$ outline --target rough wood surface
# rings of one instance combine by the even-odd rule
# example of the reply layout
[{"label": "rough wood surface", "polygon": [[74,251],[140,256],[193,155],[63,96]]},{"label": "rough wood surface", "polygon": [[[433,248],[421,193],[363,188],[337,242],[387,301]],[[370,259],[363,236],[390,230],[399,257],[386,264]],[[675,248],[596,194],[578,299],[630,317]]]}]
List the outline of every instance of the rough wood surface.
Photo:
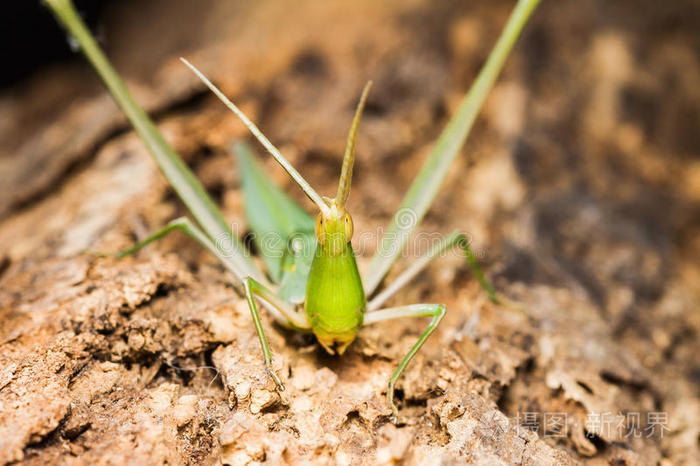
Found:
[{"label": "rough wood surface", "polygon": [[[266,324],[278,370],[289,390],[277,395],[265,374],[249,312],[217,261],[184,237],[171,237],[121,262],[82,253],[86,249],[116,251],[184,212],[139,141],[86,66],[55,67],[0,95],[0,216],[0,463],[53,464],[395,464],[698,464],[700,427],[698,336],[700,329],[700,180],[698,19],[689,2],[543,2],[489,99],[464,153],[456,162],[421,230],[445,233],[457,228],[469,233],[487,272],[502,292],[524,303],[522,315],[489,304],[460,257],[442,258],[392,303],[445,302],[449,314],[399,384],[402,423],[391,425],[383,398],[387,377],[426,323],[397,321],[364,329],[342,359],[328,357],[312,339]],[[217,198],[228,219],[245,232],[237,170],[227,150],[232,138],[247,138],[245,130],[176,59],[184,54],[232,96],[321,193],[333,193],[353,106],[365,79],[376,81],[360,133],[355,181],[349,205],[359,232],[373,232],[388,221],[435,138],[493,44],[513,2],[393,1],[297,2],[292,10],[276,2],[159,1],[117,6],[106,18],[107,50],[141,102],[156,115],[160,127]],[[269,159],[268,172],[301,202],[303,197]],[[371,239],[360,246],[361,269],[375,248]]]}]

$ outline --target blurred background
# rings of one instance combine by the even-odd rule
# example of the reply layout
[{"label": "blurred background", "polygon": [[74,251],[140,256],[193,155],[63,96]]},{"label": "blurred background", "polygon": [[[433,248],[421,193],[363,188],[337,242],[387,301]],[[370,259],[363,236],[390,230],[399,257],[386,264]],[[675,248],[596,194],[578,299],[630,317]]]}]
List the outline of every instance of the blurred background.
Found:
[{"label": "blurred background", "polygon": [[[537,339],[549,321],[568,345],[607,342],[601,359],[573,351],[561,356],[562,367],[577,360],[603,385],[629,395],[627,401],[667,412],[672,435],[649,442],[626,440],[629,452],[691,464],[700,442],[700,365],[698,361],[700,322],[700,12],[698,1],[619,0],[543,1],[517,44],[422,229],[444,232],[457,228],[468,233],[496,287],[534,305],[529,325]],[[362,85],[370,78],[375,82],[360,132],[358,160],[350,205],[358,232],[386,224],[435,140],[485,60],[515,2],[509,1],[410,1],[300,2],[187,0],[76,1],[105,50],[137,96],[220,203],[230,219],[244,223],[236,171],[227,153],[230,140],[249,136],[177,59],[185,55],[238,103],[321,193],[334,192],[346,132]],[[0,258],[6,287],[20,271],[57,257],[72,257],[87,247],[115,250],[182,211],[94,74],[39,2],[10,0],[0,18],[0,186]],[[459,262],[451,259],[425,275],[399,299],[406,302],[441,301],[458,308],[467,298],[463,286],[474,284]],[[543,376],[531,375],[495,401],[506,416],[515,416],[543,390],[537,406],[555,409]],[[602,437],[590,442],[573,436],[559,445],[575,457],[623,455],[611,445],[620,439]],[[562,290],[587,304],[586,312],[543,298],[540,290]],[[301,202],[306,202],[275,165],[265,160],[269,173]],[[197,249],[187,245],[182,253],[190,264],[204,261]],[[599,398],[614,397],[606,407],[620,409],[619,398],[600,392]],[[190,244],[174,239],[159,251]],[[578,333],[590,323],[593,333]],[[457,310],[451,324],[462,322]],[[4,304],[22,301],[15,295]]]}]

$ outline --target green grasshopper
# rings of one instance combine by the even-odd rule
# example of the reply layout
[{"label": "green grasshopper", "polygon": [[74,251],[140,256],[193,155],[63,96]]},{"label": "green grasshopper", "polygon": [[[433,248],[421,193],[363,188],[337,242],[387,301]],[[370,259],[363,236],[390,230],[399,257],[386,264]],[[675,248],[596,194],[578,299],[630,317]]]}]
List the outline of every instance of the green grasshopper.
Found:
[{"label": "green grasshopper", "polygon": [[[173,231],[180,231],[194,239],[222,261],[242,286],[261,345],[265,367],[279,390],[285,388],[273,368],[272,353],[263,328],[256,301],[262,304],[278,323],[290,329],[313,334],[327,353],[341,355],[354,340],[361,326],[403,317],[431,317],[430,323],[398,365],[388,382],[387,403],[395,420],[399,414],[394,401],[395,384],[409,363],[438,325],[446,311],[443,304],[417,304],[381,309],[382,304],[443,253],[457,247],[462,249],[471,269],[492,301],[503,301],[484,277],[464,236],[457,231],[451,233],[414,262],[380,293],[375,292],[432,202],[453,160],[459,152],[484,101],[512,47],[539,0],[519,1],[495,47],[472,87],[442,134],[395,215],[364,276],[360,275],[352,248],[353,220],[346,207],[351,185],[358,127],[371,84],[364,88],[349,131],[337,193],[334,198],[321,197],[253,123],[225,95],[188,61],[181,59],[248,128],[254,136],[296,182],[320,211],[315,220],[268,179],[245,144],[235,144],[245,198],[246,214],[257,246],[268,269],[266,275],[248,258],[245,247],[233,234],[219,210],[194,175],[169,145],[146,114],[135,101],[77,14],[70,0],[44,0],[52,12],[73,36],[139,134],[173,188],[188,208],[194,220],[184,217],[172,221],[162,229],[116,255],[123,258]],[[265,241],[271,232],[285,241]],[[407,222],[401,216],[407,212],[413,221]]]}]

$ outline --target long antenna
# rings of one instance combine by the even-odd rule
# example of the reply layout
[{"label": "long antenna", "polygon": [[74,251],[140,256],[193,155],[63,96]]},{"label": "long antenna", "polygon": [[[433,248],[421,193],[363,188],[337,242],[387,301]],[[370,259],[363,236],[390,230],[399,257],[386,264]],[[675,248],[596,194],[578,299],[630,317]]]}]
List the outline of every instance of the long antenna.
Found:
[{"label": "long antenna", "polygon": [[286,159],[279,151],[264,135],[254,123],[232,102],[202,73],[186,59],[181,57],[180,60],[191,69],[204,84],[232,111],[238,116],[256,138],[287,172],[304,191],[309,198],[318,206],[325,217],[330,211],[326,203],[300,174]]},{"label": "long antenna", "polygon": [[353,168],[355,157],[355,151],[357,132],[359,124],[368,94],[372,85],[372,81],[368,81],[364,87],[359,103],[358,103],[348,136],[346,146],[338,189],[335,201],[336,205],[343,208],[349,196],[352,178]]}]

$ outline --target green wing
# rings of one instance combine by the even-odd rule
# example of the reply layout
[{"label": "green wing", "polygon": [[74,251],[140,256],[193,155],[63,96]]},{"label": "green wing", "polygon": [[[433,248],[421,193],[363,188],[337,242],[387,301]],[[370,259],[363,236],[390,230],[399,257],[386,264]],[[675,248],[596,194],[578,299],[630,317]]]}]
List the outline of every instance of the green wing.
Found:
[{"label": "green wing", "polygon": [[288,302],[295,304],[301,304],[305,302],[307,283],[317,244],[316,237],[313,231],[295,233],[288,242],[289,246],[288,252],[285,256],[283,263],[283,272],[278,293],[280,297]]},{"label": "green wing", "polygon": [[315,248],[314,219],[276,185],[271,180],[256,161],[251,149],[247,144],[239,142],[234,144],[234,150],[241,175],[245,212],[253,237],[253,241],[267,267],[269,275],[274,282],[281,284],[280,297],[291,302],[303,302],[308,272]]}]

